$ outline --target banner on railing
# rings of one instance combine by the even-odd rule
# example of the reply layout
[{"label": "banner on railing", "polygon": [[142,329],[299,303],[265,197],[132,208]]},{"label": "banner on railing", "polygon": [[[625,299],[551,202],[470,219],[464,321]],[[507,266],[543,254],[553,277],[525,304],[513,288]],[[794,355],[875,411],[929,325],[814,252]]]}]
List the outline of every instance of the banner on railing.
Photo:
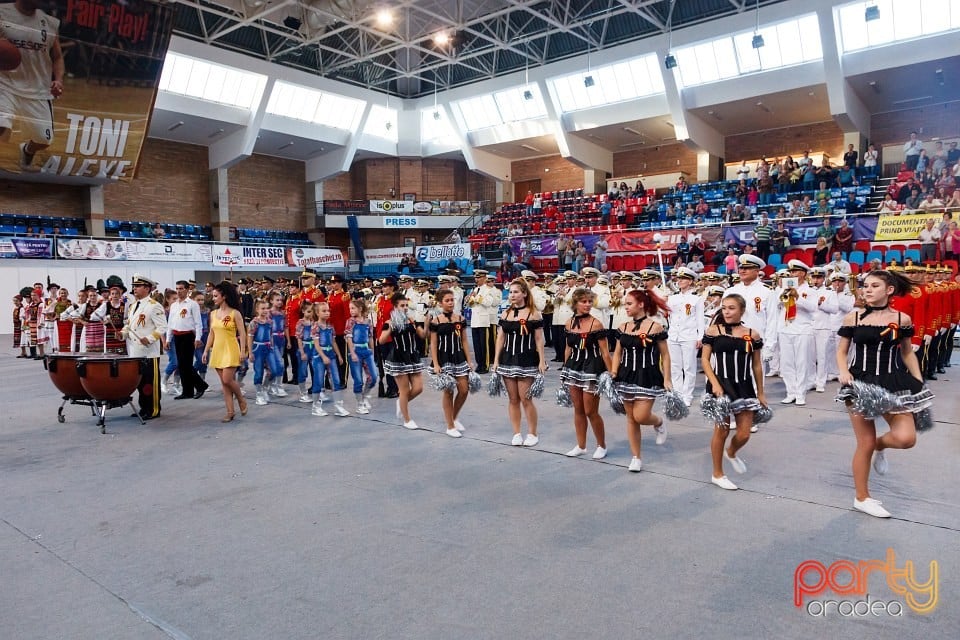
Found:
[{"label": "banner on railing", "polygon": [[925,212],[897,215],[883,214],[877,220],[875,234],[873,239],[877,241],[897,240],[904,241],[918,241],[919,231],[924,228],[927,221],[932,220],[938,223],[942,214]]},{"label": "banner on railing", "polygon": [[418,261],[423,262],[446,262],[452,259],[464,258],[471,259],[471,245],[468,243],[458,243],[456,244],[446,244],[418,246],[415,254]]},{"label": "banner on railing", "polygon": [[304,268],[308,267],[320,269],[329,268],[343,268],[346,264],[343,252],[339,249],[319,248],[288,248],[286,251],[287,265]]},{"label": "banner on railing", "polygon": [[403,200],[370,200],[369,205],[370,212],[375,213],[406,214],[412,214],[414,211],[414,202]]},{"label": "banner on railing", "polygon": [[380,248],[364,248],[364,265],[398,265],[404,256],[413,253],[413,247],[407,246],[402,247]]},{"label": "banner on railing", "polygon": [[141,241],[126,241],[126,254],[128,260],[170,262],[197,262],[210,263],[212,259],[212,253],[210,244],[177,243]]},{"label": "banner on railing", "polygon": [[245,267],[288,267],[285,247],[257,247],[218,245],[213,245],[212,264],[216,266],[240,268]]},{"label": "banner on railing", "polygon": [[110,260],[114,261],[127,259],[125,240],[105,240],[72,238],[68,240],[57,239],[57,257],[68,259]]},{"label": "banner on railing", "polygon": [[52,239],[39,238],[4,238],[0,240],[0,257],[5,258],[53,258],[53,243]]}]

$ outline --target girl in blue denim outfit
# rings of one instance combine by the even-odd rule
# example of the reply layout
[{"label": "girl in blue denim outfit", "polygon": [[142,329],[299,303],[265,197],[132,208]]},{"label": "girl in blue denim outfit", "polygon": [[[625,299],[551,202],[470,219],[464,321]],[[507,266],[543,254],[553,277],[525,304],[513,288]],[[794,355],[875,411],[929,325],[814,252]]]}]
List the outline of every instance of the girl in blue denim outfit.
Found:
[{"label": "girl in blue denim outfit", "polygon": [[[350,301],[350,312],[351,316],[346,323],[345,333],[346,343],[349,354],[349,363],[353,389],[357,403],[356,413],[363,415],[370,413],[370,391],[377,385],[378,379],[374,356],[373,328],[369,320],[366,300],[362,298],[356,298]],[[367,372],[367,379],[365,385],[363,374],[365,368]]]},{"label": "girl in blue denim outfit", "polygon": [[[299,381],[299,401],[303,403],[309,403],[315,400],[306,386],[308,367],[313,367],[314,360],[317,355],[313,337],[313,329],[316,322],[316,305],[307,301],[301,304],[301,317],[296,324],[295,331],[299,346],[297,366],[298,370],[297,375]],[[316,382],[316,374],[314,369],[314,379]]]},{"label": "girl in blue denim outfit", "polygon": [[350,416],[349,412],[344,407],[340,392],[342,387],[339,375],[338,364],[343,361],[343,357],[334,339],[334,327],[328,324],[330,313],[329,305],[325,302],[316,303],[317,322],[313,326],[312,336],[316,349],[316,354],[313,361],[313,387],[314,401],[312,411],[313,415],[322,416],[329,415],[322,408],[322,401],[320,395],[326,372],[329,372],[331,380],[331,395],[334,401],[335,415],[340,416]]},{"label": "girl in blue denim outfit", "polygon": [[253,363],[254,371],[254,381],[256,392],[256,405],[266,405],[269,401],[268,390],[263,386],[265,364],[275,380],[282,375],[282,363],[272,347],[272,333],[273,325],[269,313],[269,307],[267,301],[257,301],[256,306],[256,317],[252,319],[248,326],[248,346],[249,360]]},{"label": "girl in blue denim outfit", "polygon": [[269,295],[270,307],[270,317],[272,324],[272,348],[280,365],[279,369],[280,375],[273,373],[273,378],[265,391],[278,397],[284,397],[288,395],[283,388],[281,379],[285,371],[285,367],[283,359],[285,353],[289,346],[289,335],[284,308],[283,295],[275,291]]}]

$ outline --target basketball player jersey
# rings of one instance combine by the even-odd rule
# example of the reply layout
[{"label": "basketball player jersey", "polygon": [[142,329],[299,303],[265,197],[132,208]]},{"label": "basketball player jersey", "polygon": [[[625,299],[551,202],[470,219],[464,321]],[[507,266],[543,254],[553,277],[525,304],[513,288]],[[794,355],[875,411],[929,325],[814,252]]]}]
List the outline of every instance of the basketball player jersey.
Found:
[{"label": "basketball player jersey", "polygon": [[57,37],[60,21],[37,9],[31,17],[19,12],[14,3],[0,5],[0,36],[11,41],[19,50],[22,60],[20,66],[13,70],[6,72],[0,71],[0,90],[25,98],[45,100],[52,99],[50,88],[53,77],[53,64],[50,55],[50,50]]}]

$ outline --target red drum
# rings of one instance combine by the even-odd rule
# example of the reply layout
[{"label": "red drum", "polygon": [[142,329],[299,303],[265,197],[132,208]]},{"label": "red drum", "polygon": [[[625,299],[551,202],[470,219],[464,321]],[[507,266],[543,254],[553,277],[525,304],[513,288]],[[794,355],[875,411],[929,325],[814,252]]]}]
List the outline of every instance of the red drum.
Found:
[{"label": "red drum", "polygon": [[77,360],[86,356],[84,354],[66,353],[46,355],[44,362],[51,380],[56,388],[64,395],[66,400],[91,400],[90,396],[83,387],[77,368]]},{"label": "red drum", "polygon": [[115,354],[99,354],[94,356],[88,355],[79,359],[77,363],[77,371],[82,387],[90,397],[99,402],[124,404],[128,402],[141,380],[145,359]]}]

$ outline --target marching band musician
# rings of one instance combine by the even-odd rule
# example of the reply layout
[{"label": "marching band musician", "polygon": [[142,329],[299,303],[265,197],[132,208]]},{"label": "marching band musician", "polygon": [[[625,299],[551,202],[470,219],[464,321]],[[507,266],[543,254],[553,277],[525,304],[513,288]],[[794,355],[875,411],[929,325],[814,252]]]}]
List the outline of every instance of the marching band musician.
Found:
[{"label": "marching band musician", "polygon": [[557,282],[561,277],[554,274],[553,275],[544,273],[542,276],[544,283],[542,289],[546,295],[546,300],[544,309],[542,314],[544,325],[544,330],[545,348],[553,348],[552,333],[552,329],[553,316],[555,311],[554,300]]},{"label": "marching band musician", "polygon": [[567,269],[557,280],[556,294],[554,298],[554,311],[551,329],[552,333],[552,342],[556,352],[553,362],[563,363],[566,346],[565,341],[565,325],[573,316],[573,310],[571,306],[571,296],[576,286],[577,273]]},{"label": "marching band musician", "polygon": [[140,417],[144,420],[149,420],[160,416],[159,364],[161,352],[161,339],[166,332],[167,325],[162,304],[157,302],[150,297],[151,290],[157,285],[155,281],[136,273],[131,281],[134,299],[128,306],[121,333],[126,341],[126,350],[130,356],[146,358],[148,362],[138,387],[139,396],[138,400]]},{"label": "marching band musician", "polygon": [[831,336],[836,336],[833,319],[839,311],[839,302],[834,290],[824,285],[826,270],[822,267],[812,267],[809,273],[811,281],[810,287],[817,302],[817,308],[813,317],[813,325],[816,360],[814,384],[816,393],[824,393],[830,367],[829,360],[836,361],[835,351],[830,351]]},{"label": "marching band musician", "polygon": [[716,319],[716,315],[720,310],[720,304],[725,291],[720,285],[710,285],[704,290],[703,305],[704,326],[708,325]]},{"label": "marching band musician", "polygon": [[667,345],[670,355],[670,373],[673,388],[679,393],[688,407],[692,404],[697,372],[697,353],[701,346],[701,341],[704,331],[704,300],[694,292],[693,285],[697,278],[697,273],[686,267],[679,267],[674,270],[679,291],[668,297],[666,301],[671,321],[667,333]]},{"label": "marching band musician", "polygon": [[778,301],[775,292],[763,284],[760,276],[766,265],[762,259],[753,254],[742,254],[737,259],[740,282],[730,287],[726,293],[740,295],[748,303],[743,318],[744,325],[757,331],[763,339],[762,361],[769,363],[777,346],[777,315]]},{"label": "marching band musician", "polygon": [[498,316],[498,312],[501,295],[499,290],[495,287],[490,285],[488,279],[489,271],[478,269],[474,271],[476,285],[464,301],[471,311],[471,317],[470,322],[475,360],[478,374],[487,374],[492,360],[496,337],[493,322]]},{"label": "marching band musician", "polygon": [[522,270],[521,275],[527,283],[529,287],[535,308],[542,315],[547,303],[547,293],[537,285],[538,276],[535,272],[528,270]]},{"label": "marching band musician", "polygon": [[951,280],[952,270],[949,266],[943,265],[938,268],[938,278],[946,293],[945,335],[940,352],[940,357],[938,371],[951,366],[950,363],[957,326],[960,319],[960,283]]},{"label": "marching band musician", "polygon": [[813,333],[813,315],[817,308],[817,299],[806,281],[809,268],[802,260],[793,259],[788,262],[789,277],[797,279],[797,287],[781,288],[779,296],[783,309],[783,324],[780,330],[779,338],[781,353],[780,371],[786,387],[786,397],[780,402],[784,404],[796,403],[799,407],[805,405],[805,397],[813,380],[812,368],[815,355]]},{"label": "marching band musician", "polygon": [[838,312],[830,315],[830,328],[831,334],[826,349],[828,361],[827,365],[827,380],[834,380],[838,378],[839,372],[834,355],[838,346],[837,332],[842,325],[844,317],[856,306],[857,301],[854,294],[847,289],[847,281],[849,277],[855,282],[857,276],[850,276],[839,270],[834,270],[828,278],[830,286],[836,295],[838,303]]},{"label": "marching band musician", "polygon": [[585,287],[594,293],[593,305],[590,312],[592,316],[599,320],[604,331],[609,327],[609,317],[611,314],[610,301],[611,303],[611,293],[608,285],[600,283],[599,279],[600,275],[600,271],[592,267],[584,267],[581,271],[585,279]]}]

